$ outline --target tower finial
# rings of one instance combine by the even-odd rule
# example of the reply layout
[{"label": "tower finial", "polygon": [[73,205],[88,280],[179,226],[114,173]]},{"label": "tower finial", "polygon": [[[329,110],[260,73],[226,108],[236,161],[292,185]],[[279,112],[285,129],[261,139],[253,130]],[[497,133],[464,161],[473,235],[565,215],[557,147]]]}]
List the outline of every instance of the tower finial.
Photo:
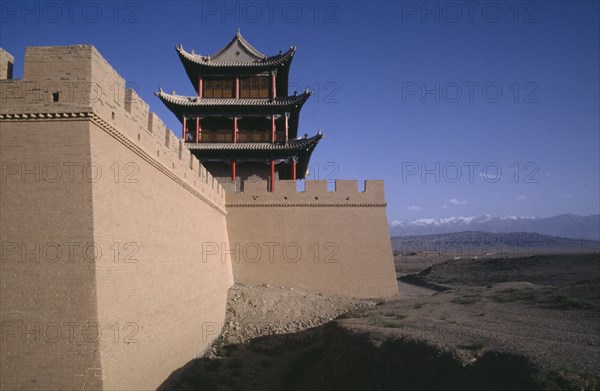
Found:
[{"label": "tower finial", "polygon": [[241,35],[239,26],[237,29],[236,36],[240,37],[239,36]]}]

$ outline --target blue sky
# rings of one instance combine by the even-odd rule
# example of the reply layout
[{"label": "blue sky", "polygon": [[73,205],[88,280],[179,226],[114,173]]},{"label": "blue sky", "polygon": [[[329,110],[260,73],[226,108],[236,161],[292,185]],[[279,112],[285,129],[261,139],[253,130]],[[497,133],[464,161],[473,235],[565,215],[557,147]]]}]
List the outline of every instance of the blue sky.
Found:
[{"label": "blue sky", "polygon": [[15,56],[15,77],[21,77],[24,46],[92,44],[173,130],[181,129],[176,119],[152,93],[159,87],[182,94],[195,94],[173,47],[178,44],[206,55],[216,52],[234,36],[237,28],[258,49],[270,56],[295,44],[297,51],[290,73],[291,90],[310,88],[315,92],[302,110],[299,133],[312,135],[320,129],[327,135],[314,152],[310,171],[313,179],[385,179],[389,221],[487,214],[495,216],[513,215],[546,217],[564,213],[587,215],[600,213],[600,156],[599,3],[591,1],[495,2],[424,2],[414,1],[362,2],[188,1],[180,2],[124,1],[33,2],[3,1],[0,6],[0,45]]}]

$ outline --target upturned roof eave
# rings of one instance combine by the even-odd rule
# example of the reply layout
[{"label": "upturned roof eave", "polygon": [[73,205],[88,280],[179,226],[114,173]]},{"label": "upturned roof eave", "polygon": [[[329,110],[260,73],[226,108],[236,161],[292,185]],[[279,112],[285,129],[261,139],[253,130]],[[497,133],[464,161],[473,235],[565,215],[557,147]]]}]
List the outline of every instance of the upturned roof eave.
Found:
[{"label": "upturned roof eave", "polygon": [[198,70],[199,71],[203,69],[230,69],[235,68],[246,69],[275,69],[286,65],[291,62],[295,53],[296,49],[292,47],[284,53],[269,57],[264,58],[253,62],[235,62],[231,61],[223,62],[214,60],[209,56],[204,56],[187,52],[180,44],[176,49],[176,50],[184,66],[184,67]]},{"label": "upturned roof eave", "polygon": [[310,97],[312,93],[308,90],[301,94],[284,97],[266,98],[200,98],[196,96],[184,96],[166,93],[160,90],[154,94],[172,111],[176,110],[179,112],[202,108],[209,109],[218,109],[241,108],[251,109],[255,108],[259,110],[268,109],[300,109]]},{"label": "upturned roof eave", "polygon": [[323,137],[323,133],[319,132],[314,137],[297,139],[288,141],[288,143],[255,143],[185,143],[186,147],[191,150],[198,151],[224,153],[236,151],[241,152],[246,152],[269,153],[273,152],[282,153],[299,153],[306,152],[315,148],[318,143]]}]

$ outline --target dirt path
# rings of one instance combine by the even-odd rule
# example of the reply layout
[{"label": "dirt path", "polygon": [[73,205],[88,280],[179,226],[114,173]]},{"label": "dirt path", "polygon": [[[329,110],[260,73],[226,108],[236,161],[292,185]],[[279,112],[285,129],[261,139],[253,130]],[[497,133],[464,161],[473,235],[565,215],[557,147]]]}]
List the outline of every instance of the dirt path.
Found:
[{"label": "dirt path", "polygon": [[[436,291],[432,289],[427,288],[418,286],[398,280],[398,284],[399,294],[397,299],[402,300],[411,299],[417,297],[430,296],[436,293]],[[397,274],[399,278],[405,274]]]}]

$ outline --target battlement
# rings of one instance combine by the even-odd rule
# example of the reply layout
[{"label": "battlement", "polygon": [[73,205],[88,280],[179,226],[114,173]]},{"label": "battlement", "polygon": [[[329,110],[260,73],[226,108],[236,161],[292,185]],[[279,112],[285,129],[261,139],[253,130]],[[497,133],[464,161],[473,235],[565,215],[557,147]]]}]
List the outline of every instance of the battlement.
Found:
[{"label": "battlement", "polygon": [[13,70],[14,58],[11,54],[4,50],[5,49],[0,48],[0,80],[7,79],[13,79]]},{"label": "battlement", "polygon": [[225,192],[221,185],[199,162],[155,113],[150,112],[148,104],[132,89],[126,87],[126,82],[91,44],[57,47],[26,47],[23,80],[0,80],[0,121],[90,120],[137,153],[142,153],[145,159],[152,159],[164,168],[167,175],[172,175],[185,187],[198,194],[225,212]]},{"label": "battlement", "polygon": [[334,191],[328,191],[328,182],[321,180],[305,180],[305,191],[297,191],[295,180],[276,180],[273,193],[267,190],[267,182],[263,180],[245,180],[243,184],[243,192],[226,193],[227,207],[246,206],[367,206],[385,206],[384,184],[383,180],[364,180],[364,191],[359,191],[357,180],[336,180]]},{"label": "battlement", "polygon": [[[5,182],[0,186],[2,215],[0,241],[11,245],[0,263],[0,285],[6,287],[0,317],[28,333],[39,324],[98,324],[98,339],[72,343],[23,343],[23,336],[9,335],[0,355],[0,389],[29,389],[33,383],[54,389],[156,389],[169,374],[203,352],[219,332],[226,316],[227,291],[234,282],[245,284],[269,284],[331,295],[370,298],[389,297],[398,293],[386,213],[383,180],[366,180],[362,192],[357,180],[337,180],[331,192],[326,181],[305,181],[305,190],[297,191],[297,180],[276,180],[270,193],[265,180],[248,179],[239,184],[242,191],[228,193],[155,113],[91,45],[26,48],[23,80],[11,80],[7,73],[13,61],[9,54],[0,50],[0,66],[7,74],[0,73],[0,148]],[[136,326],[136,343],[114,343],[114,320]],[[68,250],[51,259],[45,249],[59,248],[69,242]],[[90,177],[87,168],[101,170],[105,175]],[[87,249],[94,249],[91,263]],[[71,171],[83,167],[81,175]],[[70,168],[61,175],[61,166]]]}]

